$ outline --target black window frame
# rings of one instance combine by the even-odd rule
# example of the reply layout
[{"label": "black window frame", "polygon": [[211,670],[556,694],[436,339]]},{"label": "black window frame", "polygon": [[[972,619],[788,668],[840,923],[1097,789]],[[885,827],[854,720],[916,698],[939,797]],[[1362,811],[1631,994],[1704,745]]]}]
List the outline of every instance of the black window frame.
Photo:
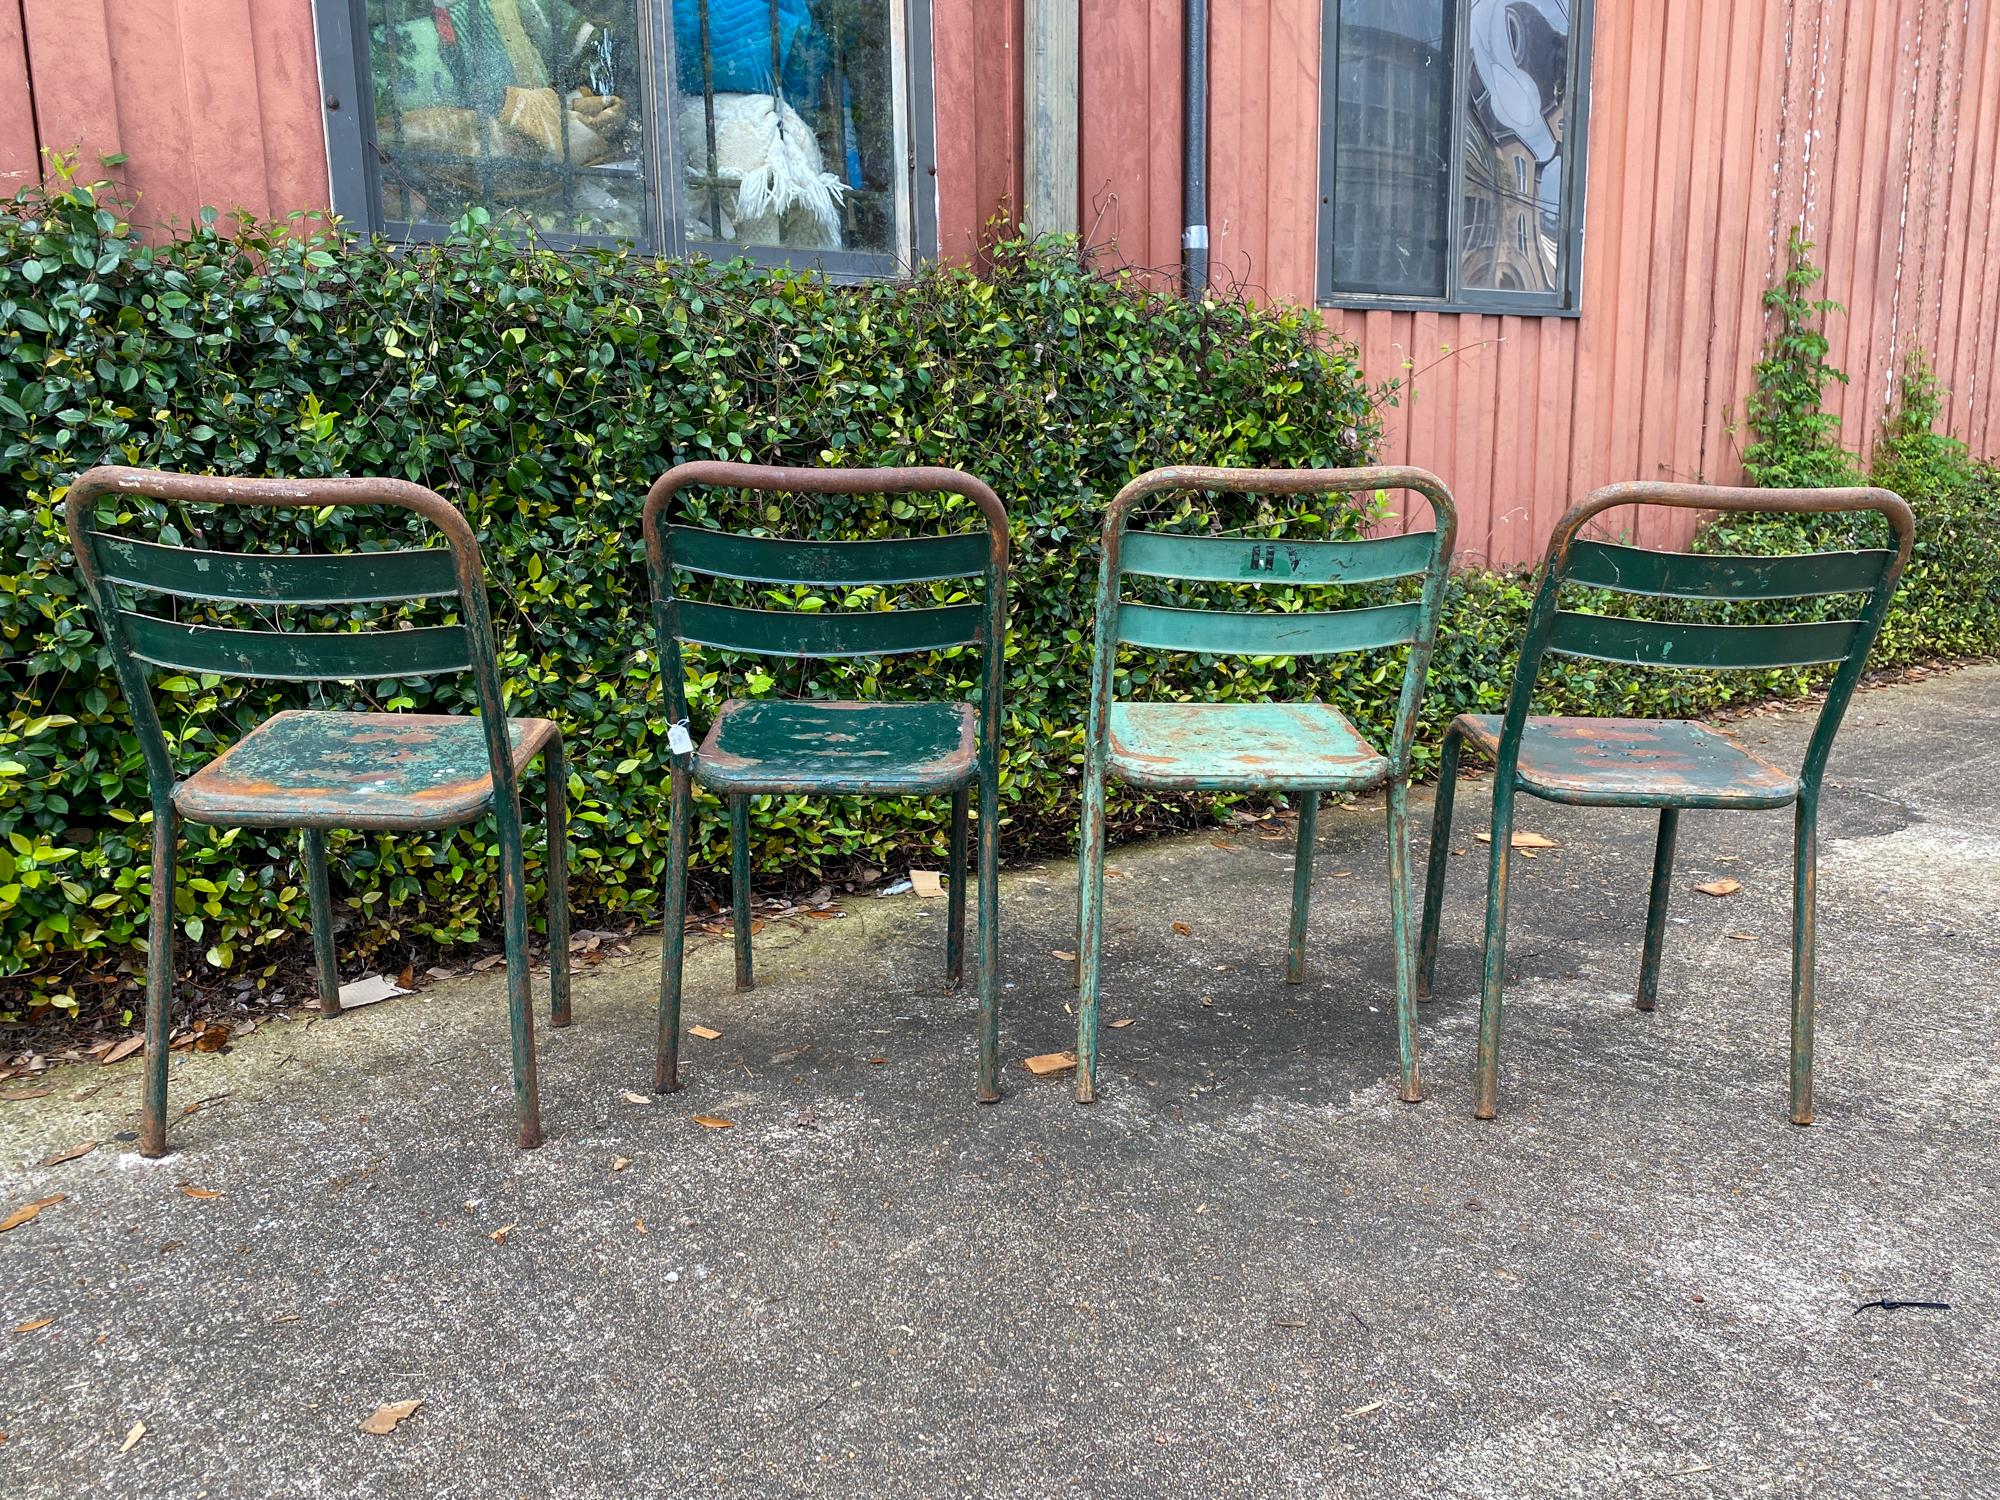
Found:
[{"label": "black window frame", "polygon": [[1335,199],[1341,0],[1322,0],[1318,210],[1315,255],[1315,302],[1331,309],[1390,310],[1571,318],[1580,316],[1582,304],[1585,210],[1595,0],[1574,0],[1567,83],[1572,128],[1563,141],[1565,151],[1562,218],[1562,286],[1552,293],[1463,287],[1462,283],[1465,165],[1470,100],[1465,83],[1470,65],[1468,31],[1464,23],[1465,0],[1450,0],[1448,14],[1453,50],[1449,132],[1450,162],[1446,209],[1445,291],[1442,296],[1337,290],[1333,284],[1334,232],[1339,206]]},{"label": "black window frame", "polygon": [[[742,257],[762,266],[817,270],[838,281],[902,278],[938,254],[936,145],[931,0],[886,0],[903,8],[905,45],[904,108],[907,125],[904,169],[910,205],[910,242],[884,252],[746,245],[693,238],[687,233],[686,182],[679,165],[677,70],[671,0],[636,0],[646,41],[646,125],[652,165],[647,186],[648,239],[637,242],[621,236],[536,231],[536,242],[560,249],[634,244],[644,253],[678,258],[696,254],[719,260]],[[445,237],[448,225],[386,220],[380,212],[379,156],[373,140],[374,97],[365,0],[312,0],[320,71],[332,208],[349,223],[398,243],[433,243]]]}]

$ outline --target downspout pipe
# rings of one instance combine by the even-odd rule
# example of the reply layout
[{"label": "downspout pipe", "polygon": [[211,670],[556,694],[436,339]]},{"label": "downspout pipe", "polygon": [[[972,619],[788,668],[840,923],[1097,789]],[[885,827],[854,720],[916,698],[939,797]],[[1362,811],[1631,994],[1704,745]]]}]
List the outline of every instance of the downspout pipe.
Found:
[{"label": "downspout pipe", "polygon": [[1182,262],[1184,288],[1188,298],[1199,299],[1209,287],[1208,162],[1209,92],[1209,8],[1206,0],[1183,0],[1184,53],[1183,58],[1183,167],[1182,190],[1183,213]]}]

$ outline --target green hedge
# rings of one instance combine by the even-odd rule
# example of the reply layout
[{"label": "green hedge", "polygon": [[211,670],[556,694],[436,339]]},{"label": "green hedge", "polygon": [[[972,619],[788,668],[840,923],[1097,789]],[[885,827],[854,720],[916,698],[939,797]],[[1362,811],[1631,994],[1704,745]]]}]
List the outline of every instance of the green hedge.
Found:
[{"label": "green hedge", "polygon": [[[1367,461],[1379,437],[1378,403],[1348,342],[1327,338],[1309,312],[1159,296],[1142,277],[1098,270],[1063,242],[999,244],[983,271],[932,264],[906,284],[846,286],[748,267],[527,249],[476,221],[446,245],[395,252],[310,222],[202,224],[154,246],[135,237],[102,187],[71,186],[0,210],[0,669],[0,945],[1,1021],[29,1007],[125,1004],[145,922],[145,783],[136,742],[76,584],[57,508],[74,473],[101,460],[217,473],[402,474],[463,506],[484,539],[510,703],[561,720],[572,744],[573,897],[584,921],[658,911],[668,766],[636,527],[643,485],[675,460],[708,456],[803,464],[958,464],[988,479],[1011,508],[1015,554],[1002,836],[1016,854],[1071,843],[1101,505],[1127,477],[1158,464],[1344,465]],[[347,945],[474,940],[495,911],[490,827],[445,834],[337,837],[337,900],[364,917]],[[178,887],[185,956],[257,981],[308,919],[291,847],[268,833],[188,829]],[[755,846],[761,869],[797,878],[941,849],[942,804],[757,799]],[[1320,661],[1133,661],[1132,686],[1157,695],[1326,697],[1379,735],[1392,715],[1401,661],[1394,655]],[[1528,600],[1521,578],[1466,573],[1453,581],[1420,751],[1428,759],[1450,712],[1499,704]],[[724,693],[971,692],[973,663],[957,655],[892,663],[726,663],[707,656],[691,664],[697,718]],[[1994,614],[1940,607],[1972,537],[1992,553],[1992,486],[1962,495],[1962,529],[1926,514],[1930,582],[1891,629],[1896,652],[1993,650]],[[1809,684],[1808,677],[1647,677],[1574,662],[1551,672],[1549,703],[1572,710],[1691,713]],[[198,764],[279,705],[320,699],[308,691],[169,674],[158,686],[163,718],[185,765]],[[707,500],[724,521],[832,537],[965,520],[953,502],[766,504],[723,494]],[[383,535],[348,514],[274,521],[148,505],[136,525],[215,545],[359,545]],[[1173,502],[1151,525],[1253,525],[1267,534],[1353,535],[1367,509],[1210,511],[1196,498]],[[380,683],[358,700],[392,708],[468,708],[464,683]],[[1188,820],[1198,806],[1128,797],[1112,809],[1123,831]],[[726,860],[726,837],[711,817],[697,861],[710,872]],[[783,597],[806,608],[852,602],[799,591]]]}]

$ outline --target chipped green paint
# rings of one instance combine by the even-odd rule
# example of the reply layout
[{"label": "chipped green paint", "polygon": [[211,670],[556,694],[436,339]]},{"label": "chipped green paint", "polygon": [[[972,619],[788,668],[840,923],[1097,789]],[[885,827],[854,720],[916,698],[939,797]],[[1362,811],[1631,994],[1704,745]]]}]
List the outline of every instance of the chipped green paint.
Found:
[{"label": "chipped green paint", "polygon": [[[1488,1120],[1496,1113],[1515,794],[1580,805],[1661,809],[1637,999],[1642,1011],[1655,1008],[1679,809],[1794,807],[1796,823],[1789,1118],[1801,1126],[1812,1122],[1814,900],[1817,804],[1830,747],[1889,606],[1912,544],[1913,518],[1903,499],[1882,489],[1753,490],[1629,482],[1599,490],[1563,517],[1549,543],[1504,716],[1461,715],[1446,733],[1434,818],[1418,956],[1418,988],[1427,995],[1432,985],[1460,746],[1469,743],[1495,761],[1474,1114]],[[1586,720],[1533,717],[1530,711],[1542,659],[1551,650],[1647,665],[1702,669],[1838,661],[1797,778],[1699,725],[1676,721]],[[1721,511],[1817,513],[1875,511],[1886,517],[1897,545],[1891,550],[1829,553],[1819,557],[1715,557],[1653,552],[1581,539],[1581,528],[1603,512],[1632,504]],[[1607,587],[1657,597],[1745,600],[1860,595],[1855,619],[1784,626],[1688,625],[1569,613],[1558,607],[1565,586]]]},{"label": "chipped green paint", "polygon": [[[748,796],[755,794],[950,794],[954,798],[946,978],[955,987],[963,969],[968,792],[976,784],[979,801],[976,1097],[986,1103],[1000,1098],[998,1052],[998,787],[1008,554],[1007,514],[988,485],[961,471],[939,468],[791,469],[722,462],[694,462],[669,469],[649,490],[642,522],[669,722],[684,726],[688,715],[681,648],[689,643],[736,651],[807,656],[878,655],[977,645],[982,656],[979,702],[727,701],[697,748],[675,756],[654,1089],[677,1090],[692,782],[723,794],[730,804],[733,927],[738,989],[753,984],[749,904]],[[955,493],[975,501],[988,524],[985,533],[844,543],[810,542],[724,533],[669,523],[667,513],[682,488],[710,486],[776,493],[859,494]],[[983,601],[940,608],[801,612],[746,609],[682,597],[677,572],[750,581],[879,585],[981,576]]]},{"label": "chipped green paint", "polygon": [[[554,724],[506,718],[478,543],[463,515],[433,492],[402,480],[362,478],[307,480],[217,478],[103,466],[80,475],[67,492],[65,520],[79,571],[112,657],[146,764],[153,818],[152,902],[147,987],[147,1050],[140,1150],[150,1157],[166,1153],[167,1044],[171,1035],[174,850],[178,820],[301,830],[322,1009],[338,1009],[338,980],[325,828],[455,827],[491,809],[498,831],[518,1142],[525,1149],[542,1141],[535,1068],[519,774],[539,755],[548,775],[551,1012],[558,1027],[570,1021],[562,749]],[[150,689],[146,665],[299,681],[413,676],[470,670],[479,717],[290,711],[276,715],[185,781],[178,781]],[[402,507],[424,518],[445,536],[446,548],[338,555],[238,554],[170,547],[97,530],[98,501],[114,494],[188,503],[315,510],[328,507]],[[120,590],[133,594],[264,604],[360,604],[455,595],[462,624],[370,632],[299,632],[193,626],[127,606]]]},{"label": "chipped green paint", "polygon": [[[1087,1103],[1097,1098],[1104,882],[1104,788],[1107,777],[1158,789],[1283,790],[1299,798],[1301,813],[1286,968],[1288,982],[1303,980],[1318,792],[1390,789],[1391,924],[1396,950],[1399,1098],[1421,1099],[1410,952],[1406,795],[1417,712],[1433,646],[1456,523],[1456,510],[1443,481],[1418,469],[1252,470],[1189,467],[1152,470],[1125,485],[1106,513],[1096,614],[1095,661],[1086,740],[1078,922],[1077,1099]],[[1117,647],[1227,654],[1288,655],[1360,651],[1411,643],[1391,743],[1378,751],[1337,711],[1319,703],[1234,705],[1118,702],[1114,694]],[[1427,499],[1435,521],[1434,531],[1359,542],[1292,542],[1126,532],[1129,508],[1145,495],[1182,490],[1295,495],[1342,494],[1391,489],[1413,491]],[[1122,600],[1126,575],[1290,585],[1364,582],[1422,574],[1422,595],[1417,601],[1320,613],[1237,612],[1162,608]]]}]

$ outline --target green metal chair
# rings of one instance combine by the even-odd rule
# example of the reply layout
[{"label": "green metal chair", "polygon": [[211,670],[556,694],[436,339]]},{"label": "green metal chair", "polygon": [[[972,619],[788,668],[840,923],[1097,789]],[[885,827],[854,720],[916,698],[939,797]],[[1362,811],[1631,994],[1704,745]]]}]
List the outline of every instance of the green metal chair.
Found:
[{"label": "green metal chair", "polygon": [[[164,1155],[173,968],[175,854],[178,822],[301,831],[321,1008],[328,1015],[341,1009],[325,829],[446,829],[494,812],[499,832],[515,1095],[521,1148],[540,1145],[519,777],[538,757],[544,760],[547,788],[551,1024],[571,1022],[563,744],[555,723],[505,715],[479,546],[463,515],[432,491],[404,481],[365,478],[303,480],[218,478],[102,466],[80,476],[67,493],[65,524],[131,714],[147,770],[153,821],[142,1155]],[[277,713],[184,780],[177,777],[151,691],[147,668],[296,682],[430,677],[471,672],[479,716],[292,710]],[[98,528],[100,501],[116,496],[252,508],[397,507],[415,512],[444,534],[449,547],[331,554],[238,553],[169,546]],[[458,623],[362,632],[223,628],[138,609],[141,599],[244,605],[271,611],[456,598]]]},{"label": "green metal chair", "polygon": [[[1285,790],[1298,803],[1299,825],[1286,979],[1302,982],[1318,800],[1324,792],[1358,793],[1387,786],[1392,929],[1395,953],[1402,1100],[1421,1100],[1412,975],[1407,797],[1412,745],[1455,534],[1456,508],[1442,480],[1420,469],[1278,470],[1172,467],[1141,474],[1120,491],[1105,515],[1083,795],[1079,905],[1077,1099],[1088,1104],[1096,1098],[1102,954],[1106,778],[1156,790]],[[1120,645],[1184,653],[1271,657],[1345,653],[1410,646],[1390,745],[1380,752],[1335,708],[1319,703],[1221,704],[1117,701],[1114,661]],[[1359,541],[1194,536],[1126,529],[1131,507],[1150,494],[1191,490],[1254,494],[1319,495],[1392,490],[1416,491],[1431,506],[1435,530]],[[1420,599],[1317,613],[1243,612],[1171,608],[1123,600],[1122,580],[1130,576],[1281,586],[1365,584],[1422,576]]]},{"label": "green metal chair", "polygon": [[[1790,1118],[1798,1126],[1812,1123],[1816,818],[1827,755],[1911,549],[1914,519],[1902,498],[1881,489],[1755,490],[1641,482],[1603,487],[1565,514],[1550,540],[1504,716],[1460,714],[1445,738],[1428,865],[1419,961],[1420,992],[1428,996],[1433,976],[1459,754],[1468,743],[1495,762],[1487,919],[1475,1083],[1476,1117],[1495,1117],[1514,799],[1517,792],[1576,806],[1658,808],[1660,815],[1636,1006],[1654,1010],[1679,815],[1682,809],[1794,809],[1796,832],[1791,1027]],[[1690,721],[1532,716],[1534,686],[1546,652],[1635,666],[1685,669],[1758,670],[1838,664],[1796,778],[1724,737]],[[1582,538],[1584,526],[1606,511],[1634,504],[1728,512],[1828,513],[1878,511],[1889,521],[1894,548],[1787,556],[1682,554]],[[1658,599],[1753,602],[1851,595],[1864,599],[1857,618],[1782,624],[1681,623],[1585,613],[1563,608],[1559,597],[1566,585]]]},{"label": "green metal chair", "polygon": [[[655,1091],[677,1090],[692,783],[727,799],[730,811],[733,925],[737,990],[751,989],[749,799],[754,795],[952,795],[947,924],[947,980],[955,988],[963,972],[968,802],[973,783],[979,788],[977,1098],[998,1101],[998,783],[1006,613],[1009,520],[994,491],[977,478],[949,468],[797,469],[697,460],[664,473],[647,494],[643,524],[667,709],[673,726],[672,788]],[[812,658],[875,656],[976,646],[982,655],[980,702],[732,699],[722,704],[698,749],[689,737],[680,648],[685,642],[729,652]],[[668,523],[669,506],[690,485],[791,494],[856,495],[951,493],[973,500],[985,518],[985,530],[952,535],[857,541],[784,540]],[[983,577],[982,601],[931,608],[805,612],[752,609],[683,597],[674,580],[676,572],[766,585],[809,585],[844,591]]]}]

